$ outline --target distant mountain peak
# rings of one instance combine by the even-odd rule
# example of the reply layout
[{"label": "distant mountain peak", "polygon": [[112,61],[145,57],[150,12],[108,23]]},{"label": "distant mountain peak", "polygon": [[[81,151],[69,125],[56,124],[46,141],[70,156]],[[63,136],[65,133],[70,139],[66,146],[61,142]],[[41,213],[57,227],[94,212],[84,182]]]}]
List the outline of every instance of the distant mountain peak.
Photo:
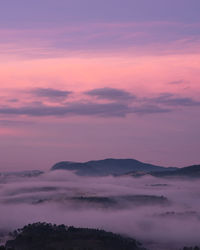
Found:
[{"label": "distant mountain peak", "polygon": [[144,163],[140,161],[133,159],[123,159],[108,158],[100,160],[95,160],[84,162],[76,162],[64,161],[56,163],[51,169],[52,170],[68,170],[75,171],[75,173],[79,175],[98,176],[116,175],[125,174],[132,171],[136,171],[148,173],[149,172],[160,172],[168,170],[173,170],[170,168],[166,168],[161,166],[157,166],[152,164]]}]

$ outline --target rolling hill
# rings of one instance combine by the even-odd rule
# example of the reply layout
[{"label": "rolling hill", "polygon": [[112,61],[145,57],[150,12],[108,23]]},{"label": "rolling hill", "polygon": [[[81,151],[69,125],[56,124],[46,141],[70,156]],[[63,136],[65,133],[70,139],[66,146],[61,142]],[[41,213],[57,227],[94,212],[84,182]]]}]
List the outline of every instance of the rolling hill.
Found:
[{"label": "rolling hill", "polygon": [[57,226],[55,225],[44,223],[33,223],[35,224],[30,224],[21,229],[19,229],[12,233],[13,239],[8,241],[5,246],[0,247],[0,249],[5,250],[11,249],[16,250],[68,250],[133,250],[144,250],[140,243],[134,239],[120,236],[120,235],[96,229],[81,228],[69,227],[62,225]]}]

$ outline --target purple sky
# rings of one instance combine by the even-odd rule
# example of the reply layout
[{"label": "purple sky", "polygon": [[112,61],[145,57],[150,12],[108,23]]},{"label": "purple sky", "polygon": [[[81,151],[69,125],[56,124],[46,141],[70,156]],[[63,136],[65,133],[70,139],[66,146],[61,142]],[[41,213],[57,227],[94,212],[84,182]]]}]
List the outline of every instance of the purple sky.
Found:
[{"label": "purple sky", "polygon": [[199,163],[200,135],[199,131],[200,121],[200,76],[200,0],[108,0],[104,1],[90,0],[48,0],[13,1],[9,0],[1,3],[0,16],[0,166],[0,171],[28,169],[49,169],[55,162],[65,160],[82,161],[105,158],[132,158],[164,166],[183,166]]}]

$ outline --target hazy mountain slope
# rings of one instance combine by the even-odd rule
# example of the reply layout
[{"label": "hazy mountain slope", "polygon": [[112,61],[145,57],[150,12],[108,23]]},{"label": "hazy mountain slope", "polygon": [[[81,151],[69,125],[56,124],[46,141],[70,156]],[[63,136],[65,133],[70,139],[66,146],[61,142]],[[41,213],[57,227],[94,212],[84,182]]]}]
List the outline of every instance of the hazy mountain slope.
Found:
[{"label": "hazy mountain slope", "polygon": [[200,176],[200,165],[193,165],[191,166],[182,168],[174,170],[174,171],[157,172],[154,172],[150,174],[157,177],[174,177],[172,176],[177,177],[195,177],[199,178]]},{"label": "hazy mountain slope", "polygon": [[128,172],[135,171],[150,172],[154,172],[158,171],[160,172],[169,170],[170,171],[176,169],[174,168],[165,168],[163,167],[150,164],[141,162],[133,159],[103,159],[105,160],[91,161],[81,163],[71,162],[60,162],[54,165],[51,169],[52,170],[73,170],[79,175],[104,176],[109,175],[124,174]]}]

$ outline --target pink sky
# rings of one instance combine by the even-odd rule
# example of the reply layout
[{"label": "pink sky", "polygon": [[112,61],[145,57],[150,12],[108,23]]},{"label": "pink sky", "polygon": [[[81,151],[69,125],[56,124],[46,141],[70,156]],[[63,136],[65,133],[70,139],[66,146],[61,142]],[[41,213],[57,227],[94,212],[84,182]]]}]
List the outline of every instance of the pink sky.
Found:
[{"label": "pink sky", "polygon": [[[48,169],[57,161],[65,160],[84,161],[88,160],[113,157],[120,158],[135,158],[139,160],[166,166],[184,166],[200,162],[198,149],[200,145],[199,130],[200,120],[199,116],[200,106],[200,56],[199,35],[200,20],[188,20],[184,15],[180,16],[180,20],[171,19],[163,14],[163,19],[159,20],[148,19],[141,14],[141,20],[122,20],[119,13],[115,20],[100,20],[64,21],[61,26],[55,19],[53,24],[39,20],[33,23],[29,21],[25,28],[17,16],[15,25],[8,22],[0,26],[0,50],[1,54],[0,63],[0,87],[1,91],[0,108],[0,171],[37,168]],[[195,8],[195,1],[190,7]],[[181,9],[183,15],[186,9]]]}]

